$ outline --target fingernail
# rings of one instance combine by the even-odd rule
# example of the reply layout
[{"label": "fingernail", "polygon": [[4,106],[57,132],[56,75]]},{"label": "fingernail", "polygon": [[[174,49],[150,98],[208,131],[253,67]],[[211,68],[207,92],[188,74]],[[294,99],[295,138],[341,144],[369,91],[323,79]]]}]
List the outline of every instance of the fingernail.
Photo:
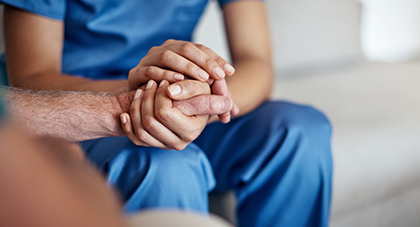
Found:
[{"label": "fingernail", "polygon": [[184,76],[180,74],[175,74],[174,77],[175,80],[184,80]]},{"label": "fingernail", "polygon": [[220,78],[224,78],[226,75],[224,71],[219,67],[218,67],[214,69],[214,73]]},{"label": "fingernail", "polygon": [[126,124],[127,122],[127,118],[125,114],[122,114],[121,117],[122,124]]},{"label": "fingernail", "polygon": [[225,67],[225,70],[231,74],[233,74],[235,71],[234,67],[229,64],[225,64],[224,69]]},{"label": "fingernail", "polygon": [[136,94],[135,92],[134,100],[138,99],[140,96],[142,92],[142,90],[141,89],[137,89]]},{"label": "fingernail", "polygon": [[227,98],[224,98],[223,103],[224,101],[222,111],[225,111],[226,112],[231,110],[232,106],[233,103],[231,99]]},{"label": "fingernail", "polygon": [[178,95],[181,93],[181,88],[180,86],[175,84],[176,85],[172,85],[168,87],[169,92],[173,95],[173,96]]},{"label": "fingernail", "polygon": [[206,81],[208,80],[209,76],[204,70],[200,69],[197,73],[200,78]]},{"label": "fingernail", "polygon": [[149,89],[153,86],[154,82],[153,80],[149,80],[148,84],[147,82],[146,90]]},{"label": "fingernail", "polygon": [[159,87],[161,87],[165,85],[166,84],[166,80],[162,80],[160,83]]}]

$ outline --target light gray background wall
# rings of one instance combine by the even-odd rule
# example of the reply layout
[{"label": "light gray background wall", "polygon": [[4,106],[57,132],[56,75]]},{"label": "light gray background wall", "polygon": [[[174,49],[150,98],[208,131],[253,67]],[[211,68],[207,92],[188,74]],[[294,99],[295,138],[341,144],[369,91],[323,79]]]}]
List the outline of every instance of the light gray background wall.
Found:
[{"label": "light gray background wall", "polygon": [[[361,60],[362,56],[359,37],[360,25],[361,4],[355,1],[350,0],[320,0],[316,1],[300,0],[266,0],[268,14],[270,23],[275,65],[278,77],[291,74],[303,74],[309,72],[329,69],[335,66],[340,67],[347,64],[352,64]],[[216,1],[211,1],[204,15],[199,24],[194,37],[195,41],[206,45],[213,49],[223,57],[228,57],[228,54],[221,13]],[[331,18],[340,18],[336,20],[331,20]]]}]

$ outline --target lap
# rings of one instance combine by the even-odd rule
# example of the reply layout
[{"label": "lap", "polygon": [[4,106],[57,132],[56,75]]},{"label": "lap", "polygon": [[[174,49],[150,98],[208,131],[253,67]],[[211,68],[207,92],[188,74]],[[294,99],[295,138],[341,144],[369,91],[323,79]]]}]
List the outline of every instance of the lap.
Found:
[{"label": "lap", "polygon": [[[277,102],[266,102],[255,110],[246,115],[232,120],[229,124],[215,123],[209,124],[198,138],[184,151],[179,152],[173,151],[167,151],[155,148],[140,147],[133,145],[127,137],[106,138],[83,142],[82,145],[89,159],[104,172],[108,174],[110,163],[122,169],[140,172],[150,167],[151,160],[160,160],[167,165],[175,160],[190,159],[197,163],[204,163],[205,174],[212,178],[214,168],[218,189],[222,191],[231,189],[242,182],[247,180],[277,152],[286,136],[295,131],[299,134],[303,131],[314,130],[323,130],[325,133],[318,133],[318,136],[327,138],[331,130],[327,119],[322,113],[308,106],[303,106],[285,102],[275,101]],[[124,167],[125,165],[136,166],[137,170],[130,167]],[[198,158],[191,156],[193,154],[198,154]],[[137,163],[132,162],[137,159]],[[119,162],[115,161],[118,157]]]}]

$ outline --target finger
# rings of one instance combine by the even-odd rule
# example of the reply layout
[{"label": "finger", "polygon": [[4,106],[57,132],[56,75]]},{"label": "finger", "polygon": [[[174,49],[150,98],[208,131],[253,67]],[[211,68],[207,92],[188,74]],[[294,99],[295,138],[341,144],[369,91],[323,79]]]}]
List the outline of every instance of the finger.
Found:
[{"label": "finger", "polygon": [[167,94],[171,99],[176,100],[183,100],[191,98],[199,95],[210,94],[210,88],[208,84],[206,83],[194,80],[185,80],[170,85],[167,89]]},{"label": "finger", "polygon": [[139,135],[139,131],[140,131],[142,127],[141,122],[140,108],[141,104],[141,99],[143,95],[143,93],[141,89],[137,89],[136,93],[130,106],[130,114],[132,122],[133,129],[135,134],[138,135]]},{"label": "finger", "polygon": [[145,130],[152,136],[168,147],[173,149],[182,150],[186,146],[180,138],[156,119],[155,114],[155,98],[157,87],[156,83],[154,81],[150,80],[147,85],[143,97],[141,108],[142,124]]},{"label": "finger", "polygon": [[[142,121],[140,112],[143,94],[142,90],[138,89],[135,94],[134,98],[130,107],[130,110],[131,120],[129,116],[128,119],[132,121],[132,127],[133,125],[135,135],[138,140],[150,146],[157,147],[167,147],[162,143],[154,138],[145,130],[144,129],[142,125]],[[130,135],[129,139],[134,142],[132,138],[134,136]],[[139,144],[134,143],[137,145]]]},{"label": "finger", "polygon": [[[231,96],[228,90],[227,84],[225,79],[221,80],[215,81],[213,85],[212,86],[212,94],[221,95],[225,96],[230,98]],[[220,121],[223,123],[227,123],[230,122],[231,116],[230,117],[230,112],[226,113],[225,113],[218,116]]]},{"label": "finger", "polygon": [[213,85],[211,90],[212,94],[218,95],[222,95],[230,98],[231,96],[229,92],[227,84],[225,79],[221,80],[218,80],[214,81]]},{"label": "finger", "polygon": [[229,63],[224,59],[217,54],[209,48],[205,46],[200,44],[196,44],[197,48],[198,48],[208,55],[211,58],[217,62],[219,66],[223,69],[227,76],[230,76],[234,74],[235,72],[235,68]]},{"label": "finger", "polygon": [[230,113],[231,113],[232,116],[237,116],[240,112],[240,111],[239,107],[235,104],[234,104],[232,109]]},{"label": "finger", "polygon": [[[170,70],[164,69],[154,66],[149,66],[147,67],[142,67],[140,71],[143,74],[150,79],[155,81],[158,82],[165,80],[170,81],[168,82],[173,83],[184,80],[185,78],[182,74]],[[145,83],[149,80],[147,80],[142,83]]]},{"label": "finger", "polygon": [[129,77],[131,89],[136,89],[143,84],[144,84],[150,80],[158,81],[159,82],[164,79],[170,82],[171,83],[173,83],[184,80],[185,78],[182,74],[169,70],[164,69],[154,66],[149,66],[145,67],[137,67],[132,69],[129,73]]},{"label": "finger", "polygon": [[175,133],[181,140],[187,143],[191,142],[198,137],[199,133],[203,130],[206,124],[208,116],[204,116],[196,117],[197,116],[188,117],[176,108],[173,108],[172,104],[172,100],[167,96],[166,91],[169,84],[167,81],[162,81],[156,93],[155,104],[155,112],[156,118],[170,130]]},{"label": "finger", "polygon": [[211,78],[209,78],[206,82],[211,86],[212,86],[215,80]]},{"label": "finger", "polygon": [[143,142],[136,136],[133,130],[131,122],[130,115],[126,113],[124,113],[120,115],[120,119],[122,126],[122,128],[126,135],[135,145],[140,146],[150,146],[150,145]]},{"label": "finger", "polygon": [[225,71],[222,68],[215,60],[206,53],[199,48],[194,44],[190,42],[178,41],[178,43],[173,43],[170,47],[176,48],[173,51],[194,63],[198,66],[204,70],[209,74],[211,78],[219,80],[224,78],[226,75]]},{"label": "finger", "polygon": [[223,123],[225,124],[230,122],[231,117],[230,113],[225,113],[218,115],[219,120]]},{"label": "finger", "polygon": [[173,106],[180,110],[184,114],[188,116],[201,115],[217,115],[227,113],[231,111],[233,104],[230,98],[224,96],[214,95],[201,95],[186,100],[176,101],[173,102]]},{"label": "finger", "polygon": [[202,69],[193,62],[187,59],[171,50],[165,50],[158,53],[152,58],[149,61],[148,65],[156,65],[163,68],[167,68],[182,74],[203,82],[208,80],[210,76],[206,71]]}]

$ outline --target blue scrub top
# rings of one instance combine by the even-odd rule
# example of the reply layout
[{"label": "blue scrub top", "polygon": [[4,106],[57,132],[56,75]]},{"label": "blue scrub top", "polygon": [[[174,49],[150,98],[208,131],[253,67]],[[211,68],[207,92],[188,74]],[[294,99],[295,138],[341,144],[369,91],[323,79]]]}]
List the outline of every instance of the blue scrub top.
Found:
[{"label": "blue scrub top", "polygon": [[[6,107],[5,103],[3,99],[2,91],[0,90],[0,124],[5,117],[6,115]],[[0,88],[1,89],[1,85]]]},{"label": "blue scrub top", "polygon": [[[0,0],[0,2],[43,16],[58,20],[64,21],[65,31],[62,64],[62,73],[76,75],[93,79],[120,79],[127,78],[129,70],[137,65],[140,60],[145,56],[151,47],[160,45],[169,39],[191,41],[192,33],[206,5],[209,0],[29,0]],[[218,0],[222,6],[230,2],[239,0]]]}]

